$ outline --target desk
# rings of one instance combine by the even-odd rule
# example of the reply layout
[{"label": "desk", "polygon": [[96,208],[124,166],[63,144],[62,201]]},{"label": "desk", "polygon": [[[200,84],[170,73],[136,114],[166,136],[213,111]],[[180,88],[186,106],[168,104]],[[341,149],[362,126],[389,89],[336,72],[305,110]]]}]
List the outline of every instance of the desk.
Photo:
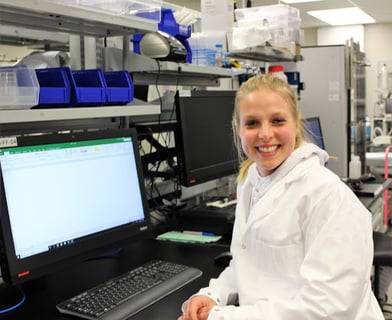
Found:
[{"label": "desk", "polygon": [[[88,261],[70,268],[24,284],[23,288],[26,294],[26,300],[22,306],[11,312],[0,316],[4,320],[9,319],[16,320],[27,319],[54,320],[59,319],[64,320],[77,318],[60,314],[54,306],[59,302],[77,294],[98,284],[154,258],[162,259],[197,267],[203,271],[203,275],[190,283],[139,313],[133,316],[130,320],[162,320],[162,314],[165,319],[176,319],[181,313],[180,309],[182,302],[202,287],[207,285],[210,278],[218,275],[223,269],[214,265],[214,257],[218,254],[228,250],[227,245],[202,245],[168,242],[151,239],[146,239],[126,247],[117,258],[112,258]],[[5,294],[6,284],[0,284],[0,302],[7,298]]]}]

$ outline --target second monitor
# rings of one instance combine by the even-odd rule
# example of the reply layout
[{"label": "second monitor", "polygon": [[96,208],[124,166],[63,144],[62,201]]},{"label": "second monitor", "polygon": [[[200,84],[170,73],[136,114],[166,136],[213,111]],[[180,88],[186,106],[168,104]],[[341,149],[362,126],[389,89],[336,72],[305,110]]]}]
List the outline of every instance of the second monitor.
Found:
[{"label": "second monitor", "polygon": [[185,96],[177,93],[175,100],[177,121],[177,127],[175,131],[175,135],[180,175],[181,184],[185,186],[191,186],[236,173],[238,168],[238,158],[234,143],[231,125],[232,116],[234,108],[235,91],[190,91]]}]

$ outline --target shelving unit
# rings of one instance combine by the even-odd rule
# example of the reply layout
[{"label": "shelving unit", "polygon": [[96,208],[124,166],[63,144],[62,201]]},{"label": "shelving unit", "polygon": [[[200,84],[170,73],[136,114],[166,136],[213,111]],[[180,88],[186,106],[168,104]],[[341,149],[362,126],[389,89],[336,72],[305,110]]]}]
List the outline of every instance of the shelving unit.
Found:
[{"label": "shelving unit", "polygon": [[[89,10],[82,7],[74,7],[46,0],[25,1],[21,0],[0,0],[0,9],[1,15],[0,26],[15,26],[48,32],[83,35],[98,37],[123,36],[123,45],[129,45],[130,34],[157,31],[157,25],[140,18],[122,15],[108,14],[104,12]],[[221,78],[232,78],[235,73],[230,69],[211,67],[203,67],[190,64],[167,61],[160,61],[128,52],[124,46],[123,63],[124,67],[132,73],[135,84],[170,84],[204,86],[219,86]],[[145,104],[136,101],[126,106],[71,108],[38,109],[30,110],[0,110],[0,124],[67,120],[88,119],[115,117],[127,117],[147,115],[155,115],[160,113],[160,106]],[[286,52],[270,47],[255,47],[247,50],[235,52],[235,56],[262,61],[296,61],[297,57],[293,57]]]},{"label": "shelving unit", "polygon": [[261,61],[266,62],[288,62],[292,61],[296,62],[302,60],[302,56],[292,54],[286,51],[275,47],[269,46],[257,46],[255,47],[251,47],[241,50],[232,51],[231,53],[236,57],[245,59]]},{"label": "shelving unit", "polygon": [[33,122],[47,121],[66,120],[89,119],[99,118],[116,117],[154,115],[160,113],[160,105],[145,104],[147,103],[142,104],[136,101],[124,106],[111,106],[91,107],[69,108],[36,109],[16,110],[0,110],[0,124],[12,123]]},{"label": "shelving unit", "polygon": [[206,67],[183,63],[180,63],[168,61],[161,61],[137,54],[130,53],[128,70],[132,73],[135,84],[149,84],[158,82],[158,84],[170,84],[191,85],[214,86],[219,86],[220,82],[219,81],[220,78],[233,78],[233,72],[231,69],[227,69],[214,67]]},{"label": "shelving unit", "polygon": [[[41,30],[61,33],[96,36],[94,37],[122,36],[128,40],[130,34],[135,33],[148,32],[157,30],[157,25],[140,18],[117,15],[110,15],[102,12],[89,10],[88,9],[71,7],[66,5],[44,0],[29,1],[19,0],[7,1],[9,0],[0,0],[0,9],[1,15],[0,26],[19,26],[33,30]],[[25,110],[0,110],[0,124],[65,120],[71,120],[118,117],[158,114],[160,113],[160,106],[156,105],[150,105],[139,101],[135,101],[126,106],[70,108],[35,109]],[[21,37],[17,33],[14,37]]]},{"label": "shelving unit", "polygon": [[122,15],[111,15],[98,11],[89,10],[81,7],[73,7],[49,1],[41,0],[30,1],[20,0],[0,0],[0,7],[1,17],[0,24],[18,26],[29,27],[32,29],[95,36],[118,36],[157,30],[157,25],[146,21],[145,19]]}]

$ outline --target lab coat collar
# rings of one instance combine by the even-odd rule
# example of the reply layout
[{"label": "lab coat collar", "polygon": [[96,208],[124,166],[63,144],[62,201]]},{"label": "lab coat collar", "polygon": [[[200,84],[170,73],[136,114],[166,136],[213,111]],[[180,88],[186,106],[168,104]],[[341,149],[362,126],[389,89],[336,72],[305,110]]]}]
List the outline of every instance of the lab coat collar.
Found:
[{"label": "lab coat collar", "polygon": [[[243,219],[242,223],[247,223],[249,224],[256,219],[257,220],[262,218],[271,213],[271,208],[264,207],[264,203],[275,203],[284,190],[288,185],[301,178],[308,168],[311,163],[316,164],[318,161],[320,165],[324,166],[327,162],[329,158],[328,153],[311,143],[305,143],[295,150],[293,152],[289,157],[271,176],[268,182],[263,185],[264,191],[260,193],[260,196],[252,208],[251,209],[252,189],[256,187],[258,182],[258,175],[255,164],[252,164],[249,169],[248,174],[244,182],[240,187],[239,194],[242,194],[240,201],[238,204],[240,210],[245,213],[241,218]],[[251,214],[256,209],[257,214]],[[306,160],[313,158],[310,162]]]},{"label": "lab coat collar", "polygon": [[307,159],[316,155],[318,158],[321,165],[325,165],[329,158],[328,153],[311,143],[305,143],[301,145],[301,146],[294,150],[288,158],[270,175],[266,177],[262,177],[259,175],[255,164],[250,167],[248,173],[247,178],[249,182],[255,189],[259,190],[256,196],[256,200],[260,199],[270,190],[272,186],[278,182],[288,174],[295,167],[300,163]]}]

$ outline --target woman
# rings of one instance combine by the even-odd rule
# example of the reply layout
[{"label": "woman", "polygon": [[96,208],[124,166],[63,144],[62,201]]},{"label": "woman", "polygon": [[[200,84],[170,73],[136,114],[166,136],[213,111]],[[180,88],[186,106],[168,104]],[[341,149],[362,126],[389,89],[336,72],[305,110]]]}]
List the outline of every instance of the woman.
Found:
[{"label": "woman", "polygon": [[306,141],[305,132],[297,104],[297,98],[287,83],[269,74],[255,76],[242,85],[237,93],[232,125],[246,158],[242,163],[238,179],[237,195],[238,199],[231,249],[233,260],[217,279],[212,279],[208,287],[201,290],[183,304],[183,313],[178,320],[264,320],[303,319],[364,320],[385,319],[371,289],[371,277],[373,250],[371,215],[346,185],[333,173],[325,167],[328,157],[327,153],[313,144]]}]

